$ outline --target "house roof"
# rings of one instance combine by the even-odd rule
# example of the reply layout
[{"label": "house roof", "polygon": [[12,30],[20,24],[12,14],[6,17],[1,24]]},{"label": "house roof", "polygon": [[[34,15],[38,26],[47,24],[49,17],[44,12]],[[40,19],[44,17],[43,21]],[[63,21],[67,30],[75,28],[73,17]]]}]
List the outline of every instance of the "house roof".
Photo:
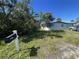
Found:
[{"label": "house roof", "polygon": [[54,23],[60,23],[71,24],[75,24],[73,23],[62,22],[51,22]]}]

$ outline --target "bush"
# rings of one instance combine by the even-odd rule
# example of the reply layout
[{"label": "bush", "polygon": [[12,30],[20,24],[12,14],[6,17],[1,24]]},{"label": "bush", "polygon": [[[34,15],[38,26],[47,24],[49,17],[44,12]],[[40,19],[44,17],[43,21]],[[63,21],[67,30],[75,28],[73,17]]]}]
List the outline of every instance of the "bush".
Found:
[{"label": "bush", "polygon": [[[23,4],[23,2],[19,4],[19,7],[18,4],[13,8],[12,8],[7,12],[11,12],[7,14],[3,13],[0,13],[0,37],[4,37],[12,33],[13,30],[17,30],[20,36],[21,35],[22,35],[30,33],[33,31],[36,31],[38,29],[39,25],[34,18],[34,17],[31,13],[29,7],[28,9],[29,6],[25,4],[24,5],[25,1]],[[1,16],[2,16],[2,17],[1,18]]]}]

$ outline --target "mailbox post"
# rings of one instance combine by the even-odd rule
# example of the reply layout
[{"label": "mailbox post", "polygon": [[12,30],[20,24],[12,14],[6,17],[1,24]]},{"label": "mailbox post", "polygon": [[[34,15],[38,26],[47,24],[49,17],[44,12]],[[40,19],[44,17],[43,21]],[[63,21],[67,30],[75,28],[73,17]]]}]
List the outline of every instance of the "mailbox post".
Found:
[{"label": "mailbox post", "polygon": [[9,43],[13,41],[14,40],[15,40],[16,50],[18,53],[20,49],[19,46],[19,42],[18,37],[19,37],[17,33],[17,30],[13,30],[13,33],[5,38],[5,43]]},{"label": "mailbox post", "polygon": [[17,30],[13,30],[13,33],[16,34],[15,43],[17,52],[19,52],[20,48],[19,47],[19,42],[18,37],[19,37],[17,33]]}]

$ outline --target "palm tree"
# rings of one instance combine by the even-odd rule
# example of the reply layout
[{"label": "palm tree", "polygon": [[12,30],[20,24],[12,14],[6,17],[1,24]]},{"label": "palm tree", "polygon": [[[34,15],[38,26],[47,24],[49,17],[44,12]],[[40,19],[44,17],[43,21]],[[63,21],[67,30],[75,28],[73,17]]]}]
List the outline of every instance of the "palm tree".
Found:
[{"label": "palm tree", "polygon": [[57,18],[56,21],[57,22],[62,22],[62,19],[61,18]]},{"label": "palm tree", "polygon": [[54,18],[51,13],[48,12],[43,15],[43,19],[45,20],[47,26],[50,27],[51,26],[51,22],[54,21]]}]

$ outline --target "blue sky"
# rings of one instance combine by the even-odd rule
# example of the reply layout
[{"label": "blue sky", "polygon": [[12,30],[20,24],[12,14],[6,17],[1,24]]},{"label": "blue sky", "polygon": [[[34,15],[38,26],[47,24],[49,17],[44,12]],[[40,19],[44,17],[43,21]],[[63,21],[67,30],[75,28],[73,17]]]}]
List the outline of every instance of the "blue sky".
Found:
[{"label": "blue sky", "polygon": [[32,0],[31,3],[31,5],[36,13],[41,12],[51,12],[55,17],[59,17],[63,19],[63,21],[64,21],[68,22],[66,21],[70,22],[69,21],[78,17],[79,17],[79,0]]}]

